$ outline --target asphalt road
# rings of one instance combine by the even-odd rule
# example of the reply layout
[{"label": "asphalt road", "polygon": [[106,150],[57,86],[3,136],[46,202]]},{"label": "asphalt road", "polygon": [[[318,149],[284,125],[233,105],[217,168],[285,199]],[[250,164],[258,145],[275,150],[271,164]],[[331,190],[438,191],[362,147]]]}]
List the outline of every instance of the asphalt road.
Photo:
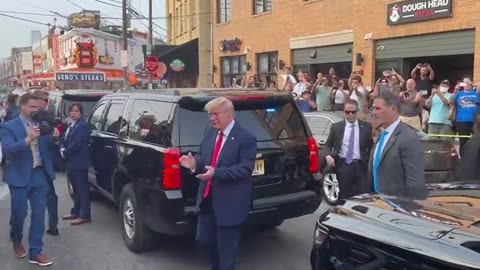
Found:
[{"label": "asphalt road", "polygon": [[[47,255],[54,257],[54,265],[48,269],[71,270],[153,270],[163,269],[186,270],[209,270],[208,262],[203,251],[190,240],[159,237],[157,248],[151,252],[140,254],[135,254],[129,251],[123,243],[116,206],[104,200],[99,200],[92,203],[92,223],[74,228],[62,220],[59,225],[60,236],[56,237],[45,235],[44,240],[45,244],[44,249]],[[327,208],[323,202],[316,213],[299,218],[285,221],[280,227],[274,230],[248,233],[243,239],[237,269],[254,270],[264,270],[268,269],[283,270],[309,270],[309,254],[312,242],[315,219]],[[9,230],[8,222],[9,218],[9,196],[4,185],[0,182],[0,270],[11,270],[39,269],[39,267],[29,265],[27,259],[18,259],[14,257],[8,234]],[[67,214],[71,206],[71,201],[66,191],[65,178],[63,174],[58,174],[56,182],[56,186],[59,199],[59,215]],[[24,244],[27,248],[28,226],[29,216],[25,225]]]}]

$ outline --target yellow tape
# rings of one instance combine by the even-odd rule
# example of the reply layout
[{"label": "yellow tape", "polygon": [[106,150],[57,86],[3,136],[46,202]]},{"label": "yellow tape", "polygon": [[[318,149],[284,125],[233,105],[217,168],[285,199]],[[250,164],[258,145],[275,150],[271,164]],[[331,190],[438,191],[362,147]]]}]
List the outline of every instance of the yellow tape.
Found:
[{"label": "yellow tape", "polygon": [[427,134],[428,136],[437,137],[455,138],[471,138],[471,135],[459,135],[443,134]]}]

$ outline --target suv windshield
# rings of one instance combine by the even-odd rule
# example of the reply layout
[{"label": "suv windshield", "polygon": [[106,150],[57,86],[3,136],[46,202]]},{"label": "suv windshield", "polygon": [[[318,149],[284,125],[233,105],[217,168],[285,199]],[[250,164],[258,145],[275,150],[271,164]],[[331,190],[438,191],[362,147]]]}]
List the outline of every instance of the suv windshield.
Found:
[{"label": "suv windshield", "polygon": [[[265,108],[256,109],[250,108],[242,108],[236,104],[235,120],[255,135],[258,142],[265,141],[299,138],[306,138],[307,134],[299,112],[291,102]],[[203,136],[203,132],[210,126],[208,112],[200,111],[192,111],[184,108],[180,108],[179,116],[180,142],[181,146],[195,146],[199,145]]]}]

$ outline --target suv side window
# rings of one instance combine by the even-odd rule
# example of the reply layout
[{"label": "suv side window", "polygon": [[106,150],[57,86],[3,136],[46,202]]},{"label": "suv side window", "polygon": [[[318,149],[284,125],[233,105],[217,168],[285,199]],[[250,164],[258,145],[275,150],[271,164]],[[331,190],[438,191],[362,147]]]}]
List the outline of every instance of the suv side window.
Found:
[{"label": "suv side window", "polygon": [[173,108],[173,104],[159,101],[143,100],[135,100],[132,111],[129,127],[129,136],[133,139],[156,144],[168,147],[172,146],[172,124],[171,120],[174,112]]},{"label": "suv side window", "polygon": [[89,125],[92,130],[101,130],[101,126],[102,126],[104,112],[106,107],[107,101],[102,101],[95,109],[95,110],[91,113],[89,121]]},{"label": "suv side window", "polygon": [[108,133],[116,134],[118,135],[123,128],[126,128],[127,122],[123,116],[125,107],[125,101],[123,100],[112,100],[109,106],[105,121],[104,127],[103,130],[104,131]]},{"label": "suv side window", "polygon": [[47,107],[47,111],[50,113],[55,115],[56,118],[58,115],[58,110],[60,101],[60,97],[56,95],[50,95]]}]

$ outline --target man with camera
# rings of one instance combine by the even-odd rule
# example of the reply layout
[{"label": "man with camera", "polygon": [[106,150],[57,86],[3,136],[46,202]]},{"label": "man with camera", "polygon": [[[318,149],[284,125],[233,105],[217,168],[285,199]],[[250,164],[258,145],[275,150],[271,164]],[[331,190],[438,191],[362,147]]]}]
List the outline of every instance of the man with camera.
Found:
[{"label": "man with camera", "polygon": [[[11,211],[12,217],[11,224],[12,228],[10,237],[13,243],[14,252],[16,257],[23,258],[29,255],[29,263],[41,266],[49,266],[53,264],[52,260],[42,253],[45,222],[45,211],[50,182],[56,178],[52,159],[56,146],[50,133],[41,132],[39,123],[34,119],[42,105],[42,98],[30,93],[26,93],[20,99],[20,116],[0,127],[0,138],[6,160],[5,182],[9,185],[11,200]],[[31,214],[29,241],[29,252],[27,252],[22,244],[24,219],[27,215],[28,202],[30,202]]]},{"label": "man with camera", "polygon": [[[418,63],[412,71],[411,74],[412,79],[414,79],[416,84],[416,87],[420,92],[422,96],[430,96],[432,88],[433,88],[433,81],[435,77],[435,74],[433,70],[430,65],[431,64],[426,63],[424,64]],[[418,69],[419,71],[420,76],[418,77],[417,73]]]}]

